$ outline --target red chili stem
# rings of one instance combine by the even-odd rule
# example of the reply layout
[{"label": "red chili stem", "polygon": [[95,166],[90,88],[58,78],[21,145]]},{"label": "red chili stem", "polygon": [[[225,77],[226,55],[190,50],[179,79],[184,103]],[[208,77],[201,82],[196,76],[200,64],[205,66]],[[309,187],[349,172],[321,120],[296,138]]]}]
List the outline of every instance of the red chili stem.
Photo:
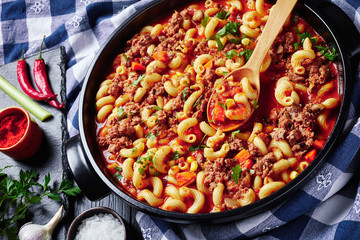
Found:
[{"label": "red chili stem", "polygon": [[30,81],[30,79],[28,75],[28,71],[27,64],[24,58],[23,59],[24,49],[21,56],[22,57],[18,60],[17,67],[17,75],[18,81],[22,89],[27,95],[33,99],[38,101],[45,100],[50,100],[56,97],[57,96],[52,93],[53,94],[45,94],[38,91],[34,89]]},{"label": "red chili stem", "polygon": [[[34,66],[33,71],[35,83],[42,93],[47,94],[54,94],[50,86],[47,78],[46,65],[42,57],[41,56],[41,52],[43,41],[44,43],[45,35],[42,43],[41,43],[39,56],[34,62]],[[63,108],[64,104],[59,102],[55,99],[53,99],[47,102],[54,107],[59,109]]]}]

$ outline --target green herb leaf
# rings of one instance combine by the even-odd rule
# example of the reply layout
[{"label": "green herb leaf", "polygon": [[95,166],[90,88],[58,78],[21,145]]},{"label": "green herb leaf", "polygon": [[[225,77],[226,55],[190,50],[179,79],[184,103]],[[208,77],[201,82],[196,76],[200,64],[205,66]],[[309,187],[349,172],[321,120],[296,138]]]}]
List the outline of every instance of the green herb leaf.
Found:
[{"label": "green herb leaf", "polygon": [[236,50],[232,49],[225,53],[225,56],[229,59],[233,59],[234,55],[240,56],[240,52],[239,54]]},{"label": "green herb leaf", "polygon": [[154,175],[152,176],[157,176],[161,173],[158,172],[156,172],[152,174]]},{"label": "green herb leaf", "polygon": [[251,49],[248,49],[244,50],[240,52],[240,56],[244,56],[246,62],[249,60],[253,52],[253,50]]},{"label": "green herb leaf", "polygon": [[193,109],[194,108],[199,105],[200,105],[200,100],[202,97],[202,95],[200,95],[193,105]]},{"label": "green herb leaf", "polygon": [[128,56],[124,53],[122,55],[125,59],[127,63],[129,60]]},{"label": "green herb leaf", "polygon": [[183,101],[185,102],[186,100],[187,94],[186,89],[187,91],[188,87],[185,87],[182,92]]},{"label": "green herb leaf", "polygon": [[144,168],[140,167],[139,166],[138,171],[139,173],[143,175],[145,174],[145,172]]},{"label": "green herb leaf", "polygon": [[122,172],[124,170],[118,166],[115,166],[114,169],[120,172]]},{"label": "green herb leaf", "polygon": [[124,110],[122,106],[120,106],[118,110],[118,112],[119,120],[123,118],[126,118],[127,116],[127,114]]},{"label": "green herb leaf", "polygon": [[131,85],[137,85],[142,81],[145,76],[145,74],[143,74],[139,76],[137,80],[130,84]]},{"label": "green herb leaf", "polygon": [[163,109],[157,106],[153,106],[154,111],[155,110],[159,110],[158,111]]},{"label": "green herb leaf", "polygon": [[326,47],[321,46],[319,45],[315,45],[314,48],[316,48],[320,50],[319,52],[326,58],[331,61],[335,60],[338,55],[338,54],[335,49],[336,48],[332,48],[331,52],[328,51],[330,50]]},{"label": "green herb leaf", "polygon": [[240,165],[239,164],[237,165],[236,166],[232,168],[232,173],[231,175],[234,182],[238,184],[238,179],[239,181],[240,174],[242,170]]},{"label": "green herb leaf", "polygon": [[196,151],[202,148],[205,148],[206,146],[207,145],[202,145],[202,144],[204,141],[207,135],[205,134],[202,139],[199,145],[197,146],[193,146],[189,147],[189,149],[187,150],[192,151]]},{"label": "green herb leaf", "polygon": [[146,138],[149,139],[156,139],[156,138],[158,135],[158,133],[155,133],[155,135],[152,133],[150,132],[146,134]]},{"label": "green herb leaf", "polygon": [[230,72],[222,72],[223,76],[227,76],[229,73]]},{"label": "green herb leaf", "polygon": [[240,36],[240,33],[239,28],[241,25],[241,23],[235,22],[233,22],[229,21],[225,26],[216,33],[216,35],[222,37],[228,35],[226,34],[231,34],[236,36]]},{"label": "green herb leaf", "polygon": [[296,42],[293,44],[295,52],[297,50],[298,50],[301,44],[297,42]]},{"label": "green herb leaf", "polygon": [[237,131],[233,131],[231,134],[231,138],[234,138],[236,134],[240,133],[240,130],[235,130]]},{"label": "green herb leaf", "polygon": [[227,19],[230,15],[231,14],[227,12],[223,9],[214,16],[216,17],[223,20]]},{"label": "green herb leaf", "polygon": [[205,28],[207,26],[209,18],[209,16],[205,16],[201,21],[201,25]]},{"label": "green herb leaf", "polygon": [[259,107],[258,103],[258,99],[253,99],[253,108],[256,109]]},{"label": "green herb leaf", "polygon": [[224,46],[219,38],[216,38],[215,41],[217,42],[218,50],[219,51],[223,50]]},{"label": "green herb leaf", "polygon": [[180,158],[180,155],[176,150],[173,155],[173,160],[176,160]]},{"label": "green herb leaf", "polygon": [[297,34],[298,37],[300,42],[301,42],[302,45],[306,38],[309,38],[312,43],[316,43],[318,39],[318,37],[317,36],[313,37],[311,37],[311,34],[307,31],[306,31],[302,33],[300,33],[299,29],[295,27],[294,29]]},{"label": "green herb leaf", "polygon": [[227,110],[227,108],[226,104],[222,103],[223,102],[218,102],[219,105],[225,110]]},{"label": "green herb leaf", "polygon": [[230,43],[231,42],[235,44],[240,44],[241,43],[241,39],[237,39],[233,38],[235,39],[230,39]]},{"label": "green herb leaf", "polygon": [[123,176],[118,172],[116,172],[113,176],[119,181],[121,181]]},{"label": "green herb leaf", "polygon": [[249,169],[250,174],[252,175],[256,172],[255,171],[254,169]]}]

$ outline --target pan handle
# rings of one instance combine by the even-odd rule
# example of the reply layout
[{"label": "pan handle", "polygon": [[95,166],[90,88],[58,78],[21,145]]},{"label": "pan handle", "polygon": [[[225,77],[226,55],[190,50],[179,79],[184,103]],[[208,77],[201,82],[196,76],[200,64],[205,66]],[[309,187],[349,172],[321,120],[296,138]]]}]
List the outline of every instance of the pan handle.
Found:
[{"label": "pan handle", "polygon": [[81,143],[80,136],[76,135],[65,142],[65,148],[69,166],[72,173],[76,182],[84,194],[89,200],[93,201],[98,200],[104,197],[110,193],[109,189],[102,181],[98,176],[95,171],[92,167],[84,153],[83,147]]},{"label": "pan handle", "polygon": [[314,10],[315,8],[322,18],[326,19],[326,23],[330,26],[336,31],[336,35],[341,38],[342,45],[345,49],[347,51],[348,57],[352,60],[358,61],[360,54],[360,34],[353,22],[345,12],[338,6],[331,2],[323,0],[317,0],[313,1],[307,1],[307,4],[311,6]]}]

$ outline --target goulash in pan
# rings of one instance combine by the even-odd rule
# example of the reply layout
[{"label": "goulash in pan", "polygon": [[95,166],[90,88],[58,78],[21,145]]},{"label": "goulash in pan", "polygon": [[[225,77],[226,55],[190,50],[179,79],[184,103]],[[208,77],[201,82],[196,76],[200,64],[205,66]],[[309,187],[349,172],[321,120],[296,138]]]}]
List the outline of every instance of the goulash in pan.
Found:
[{"label": "goulash in pan", "polygon": [[[338,70],[333,62],[337,55],[334,48],[329,48],[321,37],[299,16],[291,14],[261,65],[261,97],[257,100],[257,93],[246,78],[221,80],[230,72],[245,64],[251,55],[264,28],[272,6],[262,0],[237,0],[221,1],[207,0],[203,2],[195,2],[145,27],[128,41],[125,49],[121,50],[104,76],[96,96],[98,144],[103,153],[103,161],[119,187],[135,198],[152,206],[166,210],[188,213],[204,213],[224,211],[244,206],[266,197],[278,190],[294,179],[312,162],[327,140],[333,128],[339,111]],[[219,130],[247,116],[254,108],[254,113],[245,125],[233,131],[225,132]],[[209,119],[207,115],[207,106],[213,90],[219,96],[209,104]]]}]

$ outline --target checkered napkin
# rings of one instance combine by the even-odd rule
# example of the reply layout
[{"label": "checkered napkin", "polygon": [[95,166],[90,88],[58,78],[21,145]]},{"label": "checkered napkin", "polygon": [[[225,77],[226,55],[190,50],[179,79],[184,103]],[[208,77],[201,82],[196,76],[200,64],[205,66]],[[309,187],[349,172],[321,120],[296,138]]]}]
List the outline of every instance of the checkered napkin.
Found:
[{"label": "checkered napkin", "polygon": [[[184,225],[168,223],[139,212],[137,217],[144,239],[246,239],[250,238],[267,239],[360,239],[360,176],[355,176],[356,163],[359,159],[358,152],[360,144],[360,120],[356,119],[356,109],[360,109],[360,94],[353,94],[348,118],[350,122],[355,118],[355,124],[347,137],[336,148],[314,177],[307,182],[305,186],[279,205],[259,214],[237,222],[213,225]],[[153,0],[80,0],[76,1],[66,0],[55,1],[45,0],[16,0],[2,0],[0,4],[1,21],[0,28],[0,65],[13,61],[19,58],[23,49],[27,49],[25,56],[36,54],[44,34],[46,35],[45,48],[50,49],[61,45],[65,46],[68,59],[67,82],[67,108],[68,128],[70,137],[78,133],[78,99],[83,80],[90,64],[97,51],[113,30],[130,15]],[[331,0],[346,12],[360,31],[360,2],[356,0]],[[360,76],[354,87],[354,93],[358,93],[360,89]]]}]

